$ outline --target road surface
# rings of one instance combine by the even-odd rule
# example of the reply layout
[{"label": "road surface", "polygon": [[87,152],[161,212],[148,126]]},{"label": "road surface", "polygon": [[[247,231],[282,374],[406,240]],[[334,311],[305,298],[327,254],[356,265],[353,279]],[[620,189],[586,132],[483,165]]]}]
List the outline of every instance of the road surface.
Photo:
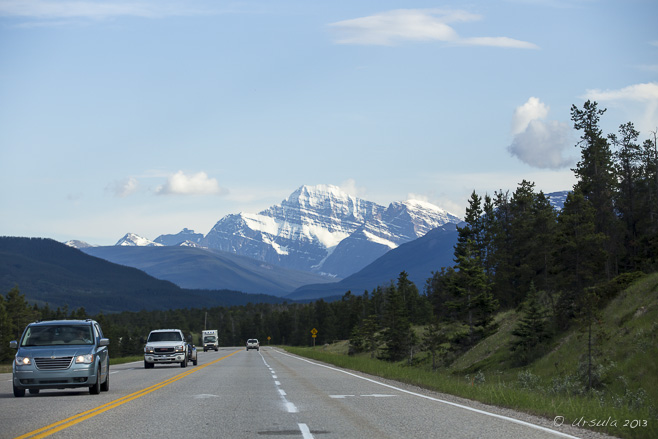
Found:
[{"label": "road surface", "polygon": [[95,395],[76,389],[42,391],[38,394],[15,399],[11,386],[11,374],[0,374],[0,438],[173,438],[358,438],[362,439],[403,438],[520,438],[603,437],[568,426],[554,427],[552,420],[543,420],[518,413],[491,408],[335,367],[289,354],[278,348],[261,347],[260,351],[224,347],[217,352],[198,352],[198,366],[178,367],[158,364],[154,369],[144,369],[142,362],[111,366],[110,391]]}]

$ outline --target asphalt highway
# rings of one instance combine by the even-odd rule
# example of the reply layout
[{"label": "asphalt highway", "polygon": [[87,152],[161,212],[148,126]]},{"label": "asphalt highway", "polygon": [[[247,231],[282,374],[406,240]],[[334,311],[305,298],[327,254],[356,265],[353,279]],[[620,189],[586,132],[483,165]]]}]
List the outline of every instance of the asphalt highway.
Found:
[{"label": "asphalt highway", "polygon": [[111,366],[110,391],[91,396],[87,390],[51,390],[15,399],[11,386],[11,374],[0,374],[0,438],[244,438],[374,438],[533,438],[595,437],[567,426],[556,427],[548,420],[537,419],[513,412],[490,409],[479,404],[447,399],[441,395],[305,359],[275,348],[263,347],[258,351],[235,347],[198,353],[198,366],[178,367],[158,364],[154,369],[144,369],[142,362]]}]

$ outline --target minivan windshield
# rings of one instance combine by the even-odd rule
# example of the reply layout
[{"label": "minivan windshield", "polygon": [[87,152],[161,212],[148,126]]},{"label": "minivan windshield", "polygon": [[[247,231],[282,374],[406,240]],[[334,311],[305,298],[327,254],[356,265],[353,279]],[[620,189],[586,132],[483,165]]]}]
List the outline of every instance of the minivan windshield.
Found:
[{"label": "minivan windshield", "polygon": [[65,325],[60,324],[56,325],[47,325],[29,326],[26,330],[20,345],[26,347],[31,346],[45,346],[68,345],[89,345],[93,344],[93,338],[91,325]]},{"label": "minivan windshield", "polygon": [[150,333],[147,341],[150,342],[173,341],[182,341],[180,333],[176,331],[172,331],[170,332],[154,332]]}]

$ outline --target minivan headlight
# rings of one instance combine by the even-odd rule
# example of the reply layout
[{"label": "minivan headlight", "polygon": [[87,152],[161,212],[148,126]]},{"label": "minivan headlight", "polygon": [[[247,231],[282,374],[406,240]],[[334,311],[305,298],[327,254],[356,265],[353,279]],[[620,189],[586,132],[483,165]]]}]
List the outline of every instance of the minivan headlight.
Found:
[{"label": "minivan headlight", "polygon": [[91,364],[93,361],[93,354],[88,354],[84,355],[78,355],[75,360],[76,364],[77,363]]},{"label": "minivan headlight", "polygon": [[28,357],[19,357],[17,356],[15,360],[17,365],[21,366],[26,365],[30,365],[31,363],[31,359]]}]

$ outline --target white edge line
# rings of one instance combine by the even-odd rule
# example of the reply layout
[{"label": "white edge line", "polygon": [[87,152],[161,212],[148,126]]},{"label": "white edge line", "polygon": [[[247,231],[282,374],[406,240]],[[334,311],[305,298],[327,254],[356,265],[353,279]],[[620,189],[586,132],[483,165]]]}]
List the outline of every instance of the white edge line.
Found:
[{"label": "white edge line", "polygon": [[442,403],[467,410],[526,426],[560,436],[572,439],[581,439],[577,437],[541,426],[524,421],[474,408],[460,404],[436,398],[403,389],[346,371],[330,366],[314,362],[310,360],[284,352],[278,351],[282,354],[317,366],[323,367],[355,377],[364,380],[408,394],[430,400]]}]

